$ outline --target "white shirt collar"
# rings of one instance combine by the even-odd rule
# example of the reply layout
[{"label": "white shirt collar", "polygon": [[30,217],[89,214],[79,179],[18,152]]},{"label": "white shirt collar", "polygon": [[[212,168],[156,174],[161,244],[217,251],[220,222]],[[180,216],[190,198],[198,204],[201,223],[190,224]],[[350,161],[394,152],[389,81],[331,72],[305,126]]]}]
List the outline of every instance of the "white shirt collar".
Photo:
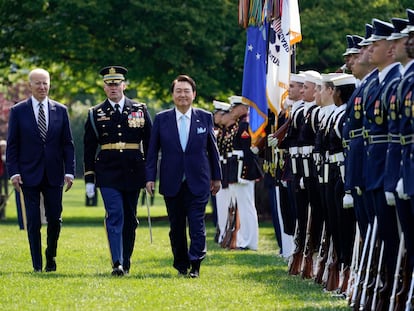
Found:
[{"label": "white shirt collar", "polygon": [[124,103],[125,105],[125,97],[124,95],[118,103],[114,102],[108,98],[108,100],[114,109],[115,109],[115,104],[119,104],[120,108],[120,111],[123,111]]},{"label": "white shirt collar", "polygon": [[188,118],[187,119],[191,120],[191,117],[192,109],[190,106],[190,110],[189,108],[185,114],[184,114],[179,111],[177,110],[179,109],[175,109],[176,115],[176,120],[178,121],[182,115],[184,115]]}]

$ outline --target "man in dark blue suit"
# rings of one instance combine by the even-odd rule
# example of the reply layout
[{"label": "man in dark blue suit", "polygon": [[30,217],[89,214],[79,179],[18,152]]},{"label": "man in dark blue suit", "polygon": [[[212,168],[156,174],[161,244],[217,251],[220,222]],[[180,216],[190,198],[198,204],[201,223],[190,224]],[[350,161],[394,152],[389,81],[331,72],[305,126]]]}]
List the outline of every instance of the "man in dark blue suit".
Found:
[{"label": "man in dark blue suit", "polygon": [[[214,195],[219,191],[221,183],[221,174],[218,151],[215,139],[212,113],[191,106],[196,96],[196,85],[193,79],[186,75],[180,75],[172,82],[171,91],[175,108],[163,111],[157,114],[154,120],[148,152],[146,168],[146,187],[149,193],[153,195],[156,177],[158,155],[161,150],[160,175],[160,182],[159,191],[164,197],[170,223],[170,239],[174,260],[173,266],[177,269],[180,275],[186,275],[191,263],[190,277],[195,278],[199,276],[200,264],[206,254],[205,208],[210,196],[210,191]],[[190,247],[187,246],[186,219],[189,225]]]},{"label": "man in dark blue suit", "polygon": [[56,271],[56,264],[55,260],[61,225],[62,201],[63,187],[66,183],[66,192],[70,189],[74,180],[75,160],[74,147],[67,110],[65,106],[47,97],[50,87],[50,75],[45,69],[34,69],[29,74],[29,86],[32,93],[31,97],[13,106],[10,111],[6,157],[7,169],[12,183],[16,190],[23,193],[27,219],[27,229],[34,272],[42,272],[41,238],[40,193],[44,195],[44,202],[47,225],[46,272]]}]

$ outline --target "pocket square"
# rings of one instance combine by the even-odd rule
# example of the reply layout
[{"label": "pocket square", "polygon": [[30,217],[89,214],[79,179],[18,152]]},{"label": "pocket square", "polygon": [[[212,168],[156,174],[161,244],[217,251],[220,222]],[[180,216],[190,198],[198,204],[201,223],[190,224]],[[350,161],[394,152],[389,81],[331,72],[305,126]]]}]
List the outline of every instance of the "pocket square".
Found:
[{"label": "pocket square", "polygon": [[198,127],[197,130],[197,134],[201,134],[206,132],[206,128]]}]

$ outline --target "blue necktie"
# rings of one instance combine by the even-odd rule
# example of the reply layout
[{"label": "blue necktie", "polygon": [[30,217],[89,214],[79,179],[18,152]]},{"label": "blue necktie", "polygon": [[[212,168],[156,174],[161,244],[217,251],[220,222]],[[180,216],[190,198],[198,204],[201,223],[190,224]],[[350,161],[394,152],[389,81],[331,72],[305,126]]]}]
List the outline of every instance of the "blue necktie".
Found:
[{"label": "blue necktie", "polygon": [[187,119],[185,115],[182,115],[179,120],[179,135],[180,141],[182,148],[183,152],[185,150],[188,138],[188,133],[186,123],[187,123]]}]

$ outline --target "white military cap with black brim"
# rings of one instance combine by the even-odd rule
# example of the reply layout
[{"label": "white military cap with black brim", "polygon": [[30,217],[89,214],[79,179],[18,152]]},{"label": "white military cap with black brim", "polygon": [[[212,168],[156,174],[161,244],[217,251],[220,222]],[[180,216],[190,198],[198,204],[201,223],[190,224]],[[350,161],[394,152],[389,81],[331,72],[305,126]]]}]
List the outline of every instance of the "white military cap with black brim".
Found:
[{"label": "white military cap with black brim", "polygon": [[414,31],[414,10],[410,9],[407,9],[407,14],[409,22],[409,23],[406,27],[406,28],[402,30],[402,33],[407,33],[407,34]]},{"label": "white military cap with black brim", "polygon": [[368,38],[370,38],[372,34],[373,30],[373,26],[370,24],[365,24],[365,36],[363,40],[358,44],[360,47],[369,45],[373,42],[368,41]]}]

